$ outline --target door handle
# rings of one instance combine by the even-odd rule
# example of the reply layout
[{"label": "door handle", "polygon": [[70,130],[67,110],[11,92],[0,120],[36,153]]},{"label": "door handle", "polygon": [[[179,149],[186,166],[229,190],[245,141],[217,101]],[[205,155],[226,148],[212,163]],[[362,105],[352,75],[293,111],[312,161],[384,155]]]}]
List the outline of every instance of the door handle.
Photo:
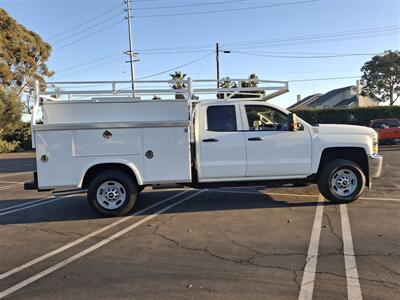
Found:
[{"label": "door handle", "polygon": [[218,142],[218,139],[212,138],[208,138],[210,139],[204,139],[201,141],[206,142]]},{"label": "door handle", "polygon": [[248,138],[248,141],[263,141],[263,138],[261,137],[251,137],[253,138]]}]

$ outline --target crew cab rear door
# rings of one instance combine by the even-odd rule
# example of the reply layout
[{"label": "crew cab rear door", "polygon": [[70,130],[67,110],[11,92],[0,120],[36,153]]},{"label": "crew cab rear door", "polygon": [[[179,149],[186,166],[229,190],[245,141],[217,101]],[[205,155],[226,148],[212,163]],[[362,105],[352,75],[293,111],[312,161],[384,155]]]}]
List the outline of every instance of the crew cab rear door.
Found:
[{"label": "crew cab rear door", "polygon": [[246,177],[281,177],[279,178],[308,175],[311,167],[311,135],[308,128],[304,126],[299,131],[288,131],[288,115],[274,107],[263,104],[251,104],[241,103],[240,107],[242,115],[244,137],[245,135],[247,164]]},{"label": "crew cab rear door", "polygon": [[197,122],[196,135],[197,147],[196,158],[198,169],[198,174],[200,182],[211,181],[217,179],[223,179],[244,177],[246,172],[246,154],[244,134],[241,130],[242,128],[239,105],[234,103],[205,105],[198,107],[199,111],[196,118],[200,118]]}]

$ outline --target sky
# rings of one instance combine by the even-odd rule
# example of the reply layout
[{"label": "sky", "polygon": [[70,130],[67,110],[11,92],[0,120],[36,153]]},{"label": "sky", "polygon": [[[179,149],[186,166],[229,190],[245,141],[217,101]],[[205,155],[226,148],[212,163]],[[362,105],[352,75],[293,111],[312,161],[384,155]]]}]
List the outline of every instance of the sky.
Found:
[{"label": "sky", "polygon": [[[221,77],[244,78],[255,72],[260,79],[289,81],[289,92],[272,100],[272,102],[285,108],[295,102],[298,94],[302,98],[315,93],[324,93],[333,89],[355,84],[361,73],[359,68],[374,55],[387,50],[398,50],[400,46],[400,0],[156,0],[132,0],[132,34],[134,51],[138,52],[139,61],[135,63],[135,79],[143,78],[167,80],[171,69],[181,70],[194,79],[212,79],[216,78],[215,43],[220,42],[220,49],[232,53],[220,53]],[[52,53],[47,65],[56,73],[50,81],[130,80],[130,70],[123,52],[128,50],[128,33],[123,0],[0,0],[0,7],[4,9],[15,19],[29,29],[35,31],[52,46]]]}]

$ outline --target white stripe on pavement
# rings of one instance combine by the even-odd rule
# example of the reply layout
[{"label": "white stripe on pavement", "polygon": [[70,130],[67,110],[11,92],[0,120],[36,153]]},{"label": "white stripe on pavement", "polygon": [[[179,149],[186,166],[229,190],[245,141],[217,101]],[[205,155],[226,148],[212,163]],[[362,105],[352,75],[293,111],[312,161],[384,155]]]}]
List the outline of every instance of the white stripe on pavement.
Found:
[{"label": "white stripe on pavement", "polygon": [[136,228],[142,224],[152,219],[178,205],[196,196],[205,191],[206,190],[201,190],[196,193],[182,199],[160,210],[155,213],[150,215],[114,234],[109,237],[104,239],[90,247],[68,258],[53,266],[48,268],[43,271],[32,276],[7,289],[0,292],[0,299],[1,299],[19,290],[28,285],[53,272],[63,267],[88,254],[94,251],[116,239]]},{"label": "white stripe on pavement", "polygon": [[0,191],[10,189],[14,189],[12,188],[18,187],[23,185],[23,183],[15,183],[17,184],[13,184],[6,186],[0,187]]},{"label": "white stripe on pavement", "polygon": [[[39,206],[51,203],[62,199],[65,198],[75,196],[73,195],[66,195],[68,196],[64,196],[52,199],[53,200],[44,201],[30,205],[22,207],[23,208],[19,208],[9,211],[5,211],[7,212],[0,213],[0,217],[1,216],[9,214],[20,211],[33,207]],[[51,198],[50,196],[49,200]]]},{"label": "white stripe on pavement", "polygon": [[11,177],[21,175],[28,174],[32,174],[32,171],[25,171],[23,172],[16,172],[0,174],[0,178]]},{"label": "white stripe on pavement", "polygon": [[317,265],[318,252],[319,244],[321,229],[323,214],[323,207],[322,203],[324,199],[321,194],[318,198],[318,202],[313,225],[309,247],[308,251],[306,264],[304,269],[302,282],[300,292],[298,299],[305,300],[312,299],[314,287],[315,278],[315,274]]},{"label": "white stripe on pavement", "polygon": [[0,280],[1,280],[29,267],[49,258],[64,251],[73,247],[114,227],[133,218],[135,216],[145,212],[155,207],[164,203],[180,196],[186,193],[191,190],[186,190],[182,192],[167,198],[163,200],[145,208],[129,216],[123,218],[88,234],[80,238],[61,247],[51,251],[22,265],[19,266],[4,273],[0,274]]},{"label": "white stripe on pavement", "polygon": [[[312,197],[315,198],[319,197],[318,195],[308,194],[293,194],[285,193],[265,192],[265,193],[261,191],[260,192],[252,191],[238,191],[213,189],[210,191],[221,193],[228,193],[249,194],[267,195],[279,196],[300,197],[308,198]],[[386,198],[366,197],[361,197],[358,199],[365,200],[369,200],[388,201],[400,201],[400,198]]]},{"label": "white stripe on pavement", "polygon": [[48,196],[50,197],[35,200],[19,204],[8,207],[2,208],[1,207],[0,212],[2,211],[9,210],[14,208],[23,206],[33,204],[39,202],[41,202],[47,200],[51,198],[53,198],[53,196]]},{"label": "white stripe on pavement", "polygon": [[341,220],[342,230],[343,246],[345,265],[346,272],[347,290],[349,300],[361,300],[362,298],[361,290],[360,285],[357,268],[354,252],[351,230],[350,226],[348,213],[346,204],[342,204],[340,207]]}]

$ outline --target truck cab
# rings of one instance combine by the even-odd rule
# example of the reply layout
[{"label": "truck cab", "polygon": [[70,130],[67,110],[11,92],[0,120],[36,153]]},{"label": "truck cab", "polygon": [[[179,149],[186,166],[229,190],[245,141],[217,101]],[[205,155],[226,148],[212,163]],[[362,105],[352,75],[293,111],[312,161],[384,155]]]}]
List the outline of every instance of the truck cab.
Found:
[{"label": "truck cab", "polygon": [[196,163],[198,167],[199,182],[222,181],[238,181],[255,179],[260,180],[295,178],[305,178],[310,174],[312,159],[312,137],[310,125],[299,119],[299,128],[291,130],[289,122],[289,112],[268,103],[256,101],[238,101],[222,101],[211,103],[201,103],[196,108],[195,128],[196,146]]}]

